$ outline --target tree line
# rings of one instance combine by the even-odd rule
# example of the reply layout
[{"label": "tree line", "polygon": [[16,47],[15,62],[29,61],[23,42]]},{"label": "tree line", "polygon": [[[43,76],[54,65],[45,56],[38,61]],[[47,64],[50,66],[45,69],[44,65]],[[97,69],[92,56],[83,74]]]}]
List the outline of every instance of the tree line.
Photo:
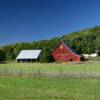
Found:
[{"label": "tree line", "polygon": [[0,48],[0,62],[7,60],[15,60],[21,50],[39,49],[43,50],[42,51],[38,60],[40,62],[47,63],[45,62],[50,62],[54,61],[51,54],[52,50],[60,40],[64,41],[65,43],[66,44],[70,46],[74,49],[75,49],[78,54],[82,54],[84,53],[88,54],[96,52],[100,52],[100,28],[98,25],[97,27],[85,30],[79,32],[75,32],[67,35],[63,35],[62,37],[58,37],[48,40],[34,41],[30,43],[19,43],[7,45]]}]

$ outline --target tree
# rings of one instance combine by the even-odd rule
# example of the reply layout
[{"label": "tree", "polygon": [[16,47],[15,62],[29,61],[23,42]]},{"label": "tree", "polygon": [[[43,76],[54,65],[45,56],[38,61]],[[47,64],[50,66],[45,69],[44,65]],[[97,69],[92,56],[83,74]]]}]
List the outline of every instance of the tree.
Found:
[{"label": "tree", "polygon": [[5,53],[3,49],[0,49],[0,63],[4,61],[6,57]]},{"label": "tree", "polygon": [[40,56],[40,62],[43,63],[48,63],[53,61],[53,58],[52,57],[50,48],[44,48],[42,51],[41,55]]}]

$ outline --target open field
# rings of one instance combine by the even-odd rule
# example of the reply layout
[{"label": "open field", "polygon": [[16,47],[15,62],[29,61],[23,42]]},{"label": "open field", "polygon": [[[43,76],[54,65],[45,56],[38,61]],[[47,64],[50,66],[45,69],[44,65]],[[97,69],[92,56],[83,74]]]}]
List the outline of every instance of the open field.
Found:
[{"label": "open field", "polygon": [[10,63],[0,64],[0,74],[4,74],[2,73],[7,74],[7,73],[10,74],[17,73],[21,74],[23,73],[25,74],[30,73],[30,74],[34,73],[32,74],[37,73],[44,73],[53,74],[51,75],[56,74],[86,74],[84,75],[88,74],[100,76],[100,62],[87,62],[83,63],[85,62],[75,63],[65,63],[61,64],[53,63],[48,63],[44,64],[38,63],[15,63],[14,62]]},{"label": "open field", "polygon": [[83,63],[85,62],[75,63],[19,63],[13,62],[9,63],[11,62],[8,63],[0,64],[0,70],[4,69],[7,70],[5,69],[12,70],[17,70],[15,71],[22,69],[20,70],[27,71],[36,71],[40,69],[41,71],[50,72],[57,72],[62,69],[63,71],[68,72],[83,72],[85,68],[86,69],[88,73],[90,69],[91,70],[95,72],[100,72],[100,62],[99,61],[97,62],[87,62]]},{"label": "open field", "polygon": [[[10,63],[0,64],[0,100],[100,100],[100,62],[88,62],[82,63],[84,62],[78,63],[66,63],[60,64],[54,63],[50,64],[32,63],[15,63],[14,62]],[[75,75],[88,75],[88,73],[91,77],[80,77],[76,78]],[[56,73],[57,74],[59,75],[56,77],[54,77]],[[92,76],[99,75],[99,77],[94,77]],[[70,74],[71,76],[69,77],[65,77]],[[43,75],[43,77],[42,76],[43,73],[48,73]],[[36,74],[39,77],[35,77]],[[60,77],[60,76],[64,76],[64,77]],[[45,77],[44,77],[45,75],[47,76]],[[51,74],[52,76],[52,77],[50,76]],[[66,74],[65,76],[63,75]],[[49,74],[49,78],[48,76]]]},{"label": "open field", "polygon": [[58,78],[33,78],[35,79],[30,78],[12,77],[4,76],[0,76],[0,100],[100,100],[100,79],[83,79],[65,78],[60,79]]}]

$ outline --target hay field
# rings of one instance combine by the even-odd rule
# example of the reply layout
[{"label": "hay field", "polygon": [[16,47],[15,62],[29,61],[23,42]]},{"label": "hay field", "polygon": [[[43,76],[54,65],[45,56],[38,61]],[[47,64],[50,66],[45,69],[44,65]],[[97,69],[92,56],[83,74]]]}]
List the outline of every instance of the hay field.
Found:
[{"label": "hay field", "polygon": [[[100,100],[100,77],[93,77],[96,75],[100,75],[100,62],[88,62],[82,63],[84,62],[78,63],[68,63],[58,64],[54,63],[50,64],[32,63],[19,63],[9,62],[11,63],[0,64],[0,100]],[[76,75],[91,75],[87,77],[73,77]],[[54,77],[55,74],[54,73],[58,74],[58,76]],[[50,74],[48,77],[48,74],[42,74],[44,73],[48,73]],[[70,74],[71,75],[70,77],[66,77]],[[67,73],[65,77],[64,73]],[[64,76],[64,77],[60,77],[60,76]],[[35,74],[36,76],[36,77],[34,76]],[[51,74],[52,76],[52,77],[50,76]]]}]

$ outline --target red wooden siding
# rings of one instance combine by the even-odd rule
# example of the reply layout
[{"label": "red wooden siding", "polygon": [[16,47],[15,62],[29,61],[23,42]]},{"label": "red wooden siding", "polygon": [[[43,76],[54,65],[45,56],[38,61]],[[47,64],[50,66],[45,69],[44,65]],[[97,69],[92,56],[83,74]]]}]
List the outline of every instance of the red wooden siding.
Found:
[{"label": "red wooden siding", "polygon": [[67,46],[62,42],[61,42],[58,44],[57,45],[52,52],[52,55],[55,60],[55,61],[60,62],[74,61],[80,61],[81,59],[81,57],[75,53]]}]

